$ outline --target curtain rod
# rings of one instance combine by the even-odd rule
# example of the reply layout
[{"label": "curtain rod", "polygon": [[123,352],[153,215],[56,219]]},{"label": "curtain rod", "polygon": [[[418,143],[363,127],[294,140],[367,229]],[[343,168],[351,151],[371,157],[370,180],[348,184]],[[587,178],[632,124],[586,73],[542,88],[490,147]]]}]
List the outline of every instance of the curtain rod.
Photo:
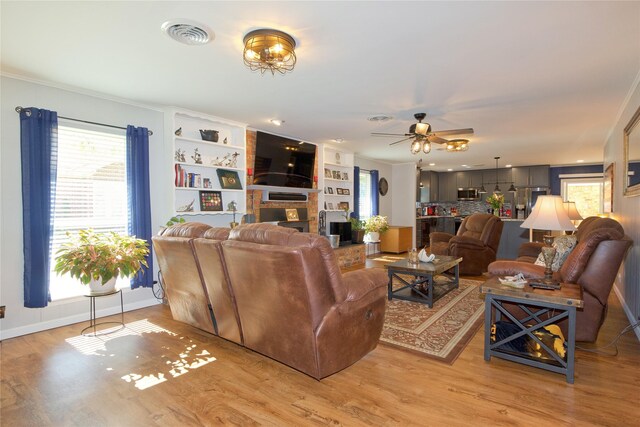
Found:
[{"label": "curtain rod", "polygon": [[[74,121],[83,123],[90,124],[107,127],[118,129],[126,130],[128,128],[124,127],[118,126],[101,123],[89,121],[62,116],[58,115],[59,118]],[[15,109],[16,112],[20,113],[24,108],[18,105]],[[153,135],[153,132],[151,130],[147,130],[149,135]]]}]

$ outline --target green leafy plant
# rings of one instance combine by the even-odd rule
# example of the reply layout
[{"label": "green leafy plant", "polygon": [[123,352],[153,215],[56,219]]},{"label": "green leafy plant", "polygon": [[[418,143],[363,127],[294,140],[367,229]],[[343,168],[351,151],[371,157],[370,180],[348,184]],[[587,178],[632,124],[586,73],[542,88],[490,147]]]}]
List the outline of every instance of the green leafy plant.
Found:
[{"label": "green leafy plant", "polygon": [[130,277],[136,274],[142,266],[148,267],[145,257],[149,254],[148,244],[145,240],[113,232],[105,233],[96,233],[91,229],[79,230],[77,236],[67,232],[69,239],[56,253],[56,259],[55,272],[60,275],[68,273],[74,278],[78,278],[83,284],[88,284],[92,279],[101,280],[103,285],[114,277]]},{"label": "green leafy plant", "polygon": [[349,220],[351,224],[351,229],[355,231],[362,230],[366,229],[365,228],[365,222],[364,220],[360,220],[352,217],[353,218],[349,218]]},{"label": "green leafy plant", "polygon": [[376,215],[369,218],[365,221],[365,230],[367,233],[374,232],[383,233],[387,231],[389,227],[388,224],[387,217],[385,216]]},{"label": "green leafy plant", "polygon": [[166,226],[169,227],[176,224],[184,223],[186,222],[184,218],[173,216],[175,217],[172,217],[167,221]]}]

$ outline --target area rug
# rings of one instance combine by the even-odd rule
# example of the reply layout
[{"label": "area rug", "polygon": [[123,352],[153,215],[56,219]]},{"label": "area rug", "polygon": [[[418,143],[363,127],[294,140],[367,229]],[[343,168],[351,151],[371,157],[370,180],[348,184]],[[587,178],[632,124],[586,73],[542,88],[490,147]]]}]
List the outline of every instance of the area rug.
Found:
[{"label": "area rug", "polygon": [[423,356],[439,361],[452,364],[463,350],[482,324],[484,307],[484,301],[479,292],[479,285],[483,282],[467,279],[460,279],[460,286],[445,295],[435,303],[431,310],[427,305],[409,301],[393,300],[388,302],[382,335],[380,340],[383,344],[407,351],[415,352]]}]

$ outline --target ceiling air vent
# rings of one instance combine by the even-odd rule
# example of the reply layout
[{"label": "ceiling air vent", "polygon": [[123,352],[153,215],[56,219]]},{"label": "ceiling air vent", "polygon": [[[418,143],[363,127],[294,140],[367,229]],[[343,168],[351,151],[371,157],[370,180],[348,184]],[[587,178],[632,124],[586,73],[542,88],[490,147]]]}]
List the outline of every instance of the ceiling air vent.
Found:
[{"label": "ceiling air vent", "polygon": [[189,45],[202,45],[212,41],[215,37],[215,33],[204,25],[197,22],[184,19],[168,21],[162,24],[161,29],[171,38],[181,43]]},{"label": "ceiling air vent", "polygon": [[368,121],[377,122],[384,122],[389,121],[393,119],[393,117],[388,115],[380,114],[381,115],[376,115],[368,117],[367,119]]}]

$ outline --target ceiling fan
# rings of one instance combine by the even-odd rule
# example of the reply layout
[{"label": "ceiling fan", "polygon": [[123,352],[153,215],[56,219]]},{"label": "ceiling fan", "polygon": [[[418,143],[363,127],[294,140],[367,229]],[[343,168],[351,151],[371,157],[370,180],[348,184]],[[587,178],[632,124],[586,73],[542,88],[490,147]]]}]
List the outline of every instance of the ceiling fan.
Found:
[{"label": "ceiling fan", "polygon": [[413,115],[418,122],[411,125],[408,133],[403,134],[381,133],[372,133],[373,136],[404,136],[404,138],[389,144],[394,145],[409,140],[414,139],[411,145],[411,153],[416,154],[422,149],[425,154],[430,152],[431,148],[431,143],[446,144],[448,151],[466,151],[468,148],[468,140],[464,139],[455,139],[449,140],[442,138],[443,136],[466,135],[470,135],[474,133],[473,128],[458,129],[438,131],[432,131],[429,123],[422,123],[422,120],[426,118],[426,113],[417,113]]}]

